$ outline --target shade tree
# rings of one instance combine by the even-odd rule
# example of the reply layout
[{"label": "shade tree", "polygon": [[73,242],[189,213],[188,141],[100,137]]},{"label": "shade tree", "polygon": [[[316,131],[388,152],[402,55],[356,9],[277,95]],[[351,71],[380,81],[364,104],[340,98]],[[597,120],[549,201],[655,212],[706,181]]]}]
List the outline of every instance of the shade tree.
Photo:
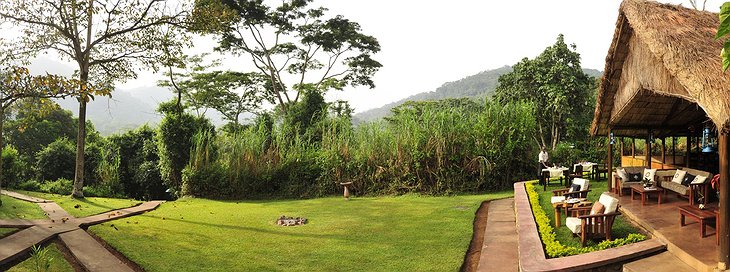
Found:
[{"label": "shade tree", "polygon": [[[14,54],[29,57],[41,53],[53,52],[62,58],[76,64],[76,79],[85,84],[110,84],[136,77],[139,69],[144,66],[156,69],[158,64],[165,61],[167,56],[178,54],[189,40],[179,26],[184,26],[190,9],[186,5],[186,1],[177,2],[158,0],[109,0],[81,1],[77,0],[43,1],[8,0],[0,4],[0,18],[13,24],[21,33],[15,42]],[[84,168],[85,125],[78,125],[73,196],[83,198]],[[93,98],[93,94],[85,89],[79,89],[79,124],[86,123],[86,105]]]},{"label": "shade tree", "polygon": [[310,7],[312,0],[286,0],[277,5],[271,6],[261,0],[196,0],[193,12],[192,29],[201,33],[214,34],[218,38],[219,44],[217,50],[248,58],[255,71],[265,76],[270,85],[275,104],[285,112],[307,91],[313,90],[322,93],[332,89],[341,90],[347,86],[361,86],[374,87],[373,76],[382,65],[371,56],[380,51],[380,45],[375,37],[364,34],[359,24],[339,15],[332,17],[325,17],[326,7]]}]

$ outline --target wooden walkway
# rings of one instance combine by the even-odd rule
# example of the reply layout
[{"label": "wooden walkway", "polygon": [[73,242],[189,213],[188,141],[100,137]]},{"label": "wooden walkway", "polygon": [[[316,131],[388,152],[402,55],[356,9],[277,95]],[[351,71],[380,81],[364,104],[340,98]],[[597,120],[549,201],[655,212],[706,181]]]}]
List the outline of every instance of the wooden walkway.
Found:
[{"label": "wooden walkway", "polygon": [[101,223],[143,213],[155,209],[165,201],[150,201],[137,206],[117,210],[82,218],[74,218],[54,202],[17,193],[3,190],[2,194],[19,199],[36,203],[44,210],[49,219],[45,220],[32,220],[16,219],[0,220],[0,227],[23,228],[24,229],[0,240],[0,268],[28,254],[32,246],[39,245],[57,237],[64,243],[71,253],[87,271],[134,271],[130,267],[116,257],[86,232],[82,228]]}]

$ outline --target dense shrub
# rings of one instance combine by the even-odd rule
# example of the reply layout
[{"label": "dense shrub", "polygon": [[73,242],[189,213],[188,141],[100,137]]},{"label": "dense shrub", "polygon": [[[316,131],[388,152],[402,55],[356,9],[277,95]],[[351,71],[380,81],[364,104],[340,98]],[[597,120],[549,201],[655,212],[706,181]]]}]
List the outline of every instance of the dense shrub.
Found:
[{"label": "dense shrub", "polygon": [[23,166],[22,162],[20,160],[18,150],[9,145],[2,149],[2,186],[8,187],[12,187],[16,186],[19,181],[19,177],[21,173]]},{"label": "dense shrub", "polygon": [[202,118],[198,118],[186,113],[177,114],[173,113],[167,113],[160,124],[157,136],[159,160],[159,167],[162,178],[166,186],[176,191],[180,191],[182,182],[182,171],[188,163],[190,159],[190,150],[192,146],[192,137],[199,131],[213,131],[214,127],[209,120]]},{"label": "dense shrub", "polygon": [[71,179],[60,178],[54,181],[48,181],[40,185],[40,190],[44,192],[57,194],[64,195],[70,195],[72,190],[73,182]]},{"label": "dense shrub", "polygon": [[113,192],[137,199],[159,199],[164,197],[165,188],[162,183],[158,167],[159,159],[157,153],[156,132],[151,128],[145,125],[135,130],[119,135],[110,136],[107,140],[107,144],[101,152],[101,158],[97,174],[103,182],[91,190],[96,194],[107,194]]},{"label": "dense shrub", "polygon": [[19,190],[34,191],[40,191],[41,184],[38,181],[34,180],[29,180],[27,181],[21,182],[17,184],[14,188],[21,189]]},{"label": "dense shrub", "polygon": [[39,151],[36,156],[37,166],[37,178],[40,180],[56,180],[61,178],[68,179],[74,179],[75,159],[75,146],[71,141],[66,138],[60,138]]}]

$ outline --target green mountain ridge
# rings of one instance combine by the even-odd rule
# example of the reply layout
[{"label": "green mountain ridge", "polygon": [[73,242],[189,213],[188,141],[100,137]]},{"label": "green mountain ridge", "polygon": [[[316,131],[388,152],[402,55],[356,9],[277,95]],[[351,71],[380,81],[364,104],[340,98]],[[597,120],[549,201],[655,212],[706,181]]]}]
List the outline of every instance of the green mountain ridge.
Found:
[{"label": "green mountain ridge", "polygon": [[[386,105],[355,114],[353,119],[357,122],[363,122],[376,120],[389,115],[391,109],[400,105],[408,101],[427,101],[444,99],[449,98],[480,98],[489,97],[493,95],[498,83],[499,76],[511,72],[512,66],[504,66],[496,69],[483,71],[473,75],[455,81],[447,82],[433,91],[419,93]],[[583,71],[590,76],[599,77],[602,75],[602,71],[594,69],[584,68]]]}]

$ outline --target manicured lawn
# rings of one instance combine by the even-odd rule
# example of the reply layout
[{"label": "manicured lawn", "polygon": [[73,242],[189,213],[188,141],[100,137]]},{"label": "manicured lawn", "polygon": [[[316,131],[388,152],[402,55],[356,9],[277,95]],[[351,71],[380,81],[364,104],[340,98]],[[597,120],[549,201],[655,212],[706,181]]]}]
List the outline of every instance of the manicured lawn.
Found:
[{"label": "manicured lawn", "polygon": [[[41,219],[46,218],[44,213],[36,204],[15,199],[10,197],[4,196],[0,196],[2,198],[3,204],[0,208],[0,219]],[[0,238],[11,232],[17,230],[13,228],[0,228]]]},{"label": "manicured lawn", "polygon": [[39,208],[37,204],[28,202],[5,196],[0,196],[2,198],[3,204],[0,208],[0,219],[42,219],[47,218],[44,212]]},{"label": "manicured lawn", "polygon": [[[510,197],[512,190],[500,193],[449,197],[429,197],[411,196],[368,198],[354,198],[349,202],[337,197],[304,200],[252,201],[218,201],[188,198],[166,203],[156,210],[142,215],[90,227],[89,230],[98,235],[130,259],[141,265],[147,271],[418,271],[457,271],[461,265],[471,238],[475,212],[483,200]],[[281,215],[307,217],[309,221],[308,225],[291,227],[276,226],[275,221]]]},{"label": "manicured lawn", "polygon": [[[56,244],[51,243],[48,247],[47,245],[48,250],[47,257],[52,258],[50,261],[50,267],[48,271],[61,272],[73,272],[74,270],[72,266],[65,260],[62,254],[59,250]],[[40,271],[36,269],[36,261],[34,257],[31,257],[13,267],[8,270],[10,272],[33,272]]]},{"label": "manicured lawn", "polygon": [[75,199],[69,196],[36,192],[22,191],[17,192],[32,196],[54,201],[70,214],[75,217],[83,217],[97,214],[116,209],[124,208],[136,205],[142,202],[137,200],[127,199],[101,198],[97,197],[87,197],[83,199]]},{"label": "manicured lawn", "polygon": [[[535,188],[539,194],[540,205],[547,215],[553,227],[555,220],[554,209],[550,201],[552,194],[552,190],[564,188],[564,186],[553,183],[547,189],[547,190],[543,192],[542,186],[535,185]],[[631,233],[641,233],[638,228],[630,223],[623,215],[619,215],[614,222],[612,230],[613,238],[626,238]],[[561,227],[555,229],[556,237],[559,242],[566,246],[581,247],[580,237],[573,237],[572,233],[565,225],[565,215],[564,212],[561,216]],[[591,187],[592,191],[588,194],[589,201],[593,202],[597,201],[601,194],[606,191],[607,185],[605,180],[598,182],[591,180]],[[593,241],[588,241],[586,246],[593,246],[597,243]]]}]

